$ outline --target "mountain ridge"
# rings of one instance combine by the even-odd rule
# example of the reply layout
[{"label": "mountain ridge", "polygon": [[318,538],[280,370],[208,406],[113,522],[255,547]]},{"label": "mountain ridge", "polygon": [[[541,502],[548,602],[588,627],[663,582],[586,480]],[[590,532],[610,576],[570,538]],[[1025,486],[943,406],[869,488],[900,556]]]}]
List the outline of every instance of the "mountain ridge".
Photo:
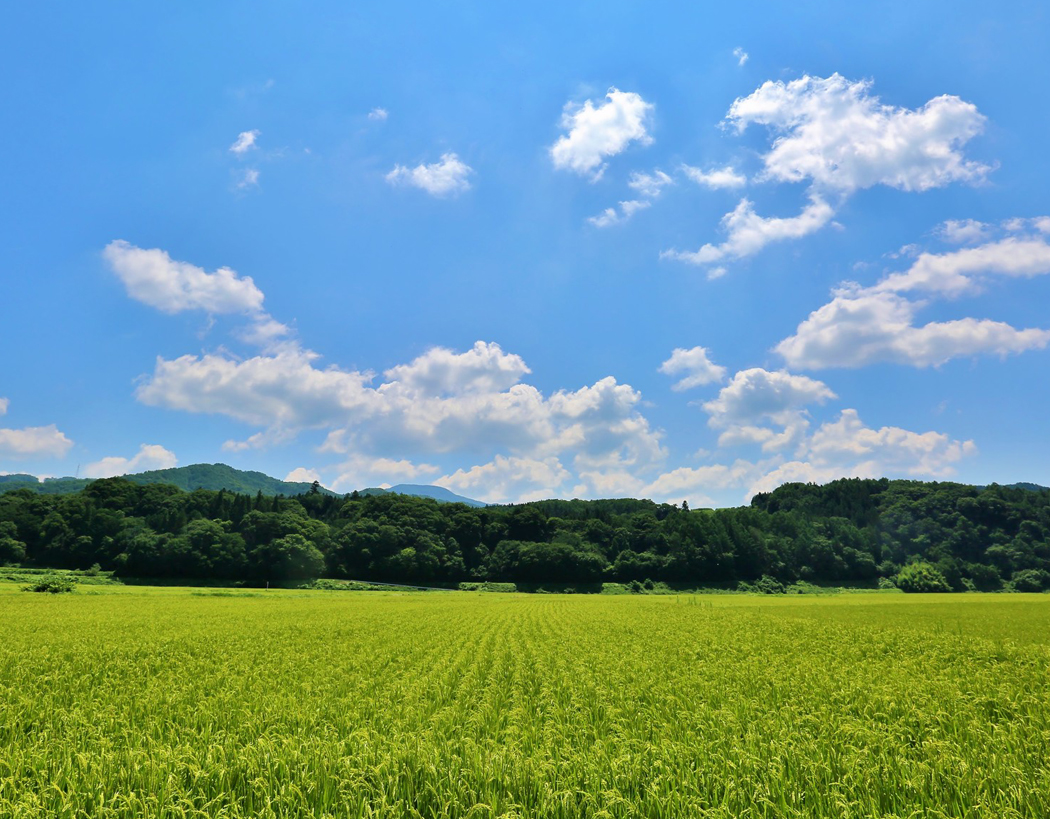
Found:
[{"label": "mountain ridge", "polygon": [[[255,494],[292,496],[311,492],[313,483],[283,481],[261,472],[237,469],[226,464],[196,464],[117,476],[141,485],[160,483],[173,485],[185,491],[204,489],[216,491],[223,489],[241,494]],[[68,477],[39,479],[29,474],[0,475],[0,493],[24,488],[43,494],[65,494],[79,491],[98,479]],[[446,503],[457,502],[480,508],[488,504],[456,494],[442,487],[426,485],[400,484],[389,489],[369,488],[358,490],[363,494],[375,494],[391,492],[429,498]],[[318,491],[335,496],[341,494],[318,484]]]}]

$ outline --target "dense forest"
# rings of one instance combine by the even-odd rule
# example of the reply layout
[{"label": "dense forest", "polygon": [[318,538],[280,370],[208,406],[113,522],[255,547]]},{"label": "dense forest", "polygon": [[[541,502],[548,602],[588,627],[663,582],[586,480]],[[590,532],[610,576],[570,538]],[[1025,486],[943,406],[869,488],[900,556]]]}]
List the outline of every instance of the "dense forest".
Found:
[{"label": "dense forest", "polygon": [[201,579],[262,583],[329,577],[420,584],[442,584],[479,580],[522,583],[581,584],[653,580],[696,587],[732,587],[739,583],[891,584],[929,590],[1050,589],[1050,490],[891,480],[841,480],[825,485],[789,484],[755,497],[749,507],[695,510],[643,500],[550,500],[518,505],[478,508],[397,494],[333,496],[314,489],[293,497],[201,490],[187,492],[166,484],[141,485],[116,477],[95,481],[79,492],[52,496],[21,489],[0,494],[0,564],[81,569],[96,565],[125,577]]}]

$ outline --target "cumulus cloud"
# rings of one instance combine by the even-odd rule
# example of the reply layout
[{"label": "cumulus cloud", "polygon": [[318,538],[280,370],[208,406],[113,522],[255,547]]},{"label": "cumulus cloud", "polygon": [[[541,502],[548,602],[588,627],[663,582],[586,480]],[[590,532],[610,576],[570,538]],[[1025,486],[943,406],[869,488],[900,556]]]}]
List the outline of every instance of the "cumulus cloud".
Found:
[{"label": "cumulus cloud", "polygon": [[965,158],[959,149],[983,130],[985,118],[972,103],[944,94],[913,110],[886,105],[870,93],[871,81],[852,82],[835,73],[827,79],[807,76],[790,82],[768,81],[749,96],[735,100],[725,120],[739,132],[753,124],[765,125],[777,136],[770,151],[763,156],[763,178],[784,182],[810,181],[822,189],[847,193],[880,184],[908,191],[922,191],[956,182],[980,182],[992,168]]},{"label": "cumulus cloud", "polygon": [[997,278],[1031,277],[1050,273],[1050,243],[1042,236],[1013,235],[983,245],[939,254],[921,252],[906,271],[890,274],[871,288],[847,283],[834,290],[832,300],[810,314],[798,327],[795,334],[783,340],[774,348],[792,368],[819,369],[834,367],[860,367],[879,362],[894,362],[919,367],[937,366],[957,357],[993,354],[1003,356],[1046,347],[1050,342],[1050,330],[1037,328],[1019,329],[997,320],[969,318],[919,324],[915,318],[926,302],[911,300],[900,294],[917,291],[936,297],[956,297],[977,292]]},{"label": "cumulus cloud", "polygon": [[438,467],[427,463],[414,463],[406,459],[396,459],[385,457],[373,457],[356,453],[336,467],[338,474],[332,485],[333,489],[344,492],[373,487],[387,488],[395,484],[421,480],[429,480],[441,471]]},{"label": "cumulus cloud", "polygon": [[448,348],[434,347],[408,364],[399,365],[387,370],[384,375],[404,388],[426,395],[436,396],[468,392],[499,392],[519,383],[522,377],[531,371],[520,356],[504,352],[498,344],[478,341],[471,350],[458,354]]},{"label": "cumulus cloud", "polygon": [[595,227],[604,228],[623,223],[627,221],[638,211],[650,207],[652,202],[644,200],[626,200],[619,202],[619,210],[613,207],[607,208],[596,216],[588,217],[587,221]]},{"label": "cumulus cloud", "polygon": [[743,187],[747,182],[747,177],[738,172],[731,166],[704,171],[699,168],[687,165],[682,165],[680,170],[692,181],[704,187],[712,189],[733,189]]},{"label": "cumulus cloud", "polygon": [[45,426],[19,428],[21,429],[0,428],[0,458],[20,459],[38,457],[46,457],[59,458],[64,457],[74,443],[53,424]]},{"label": "cumulus cloud", "polygon": [[9,399],[5,398],[0,398],[0,416],[4,415],[7,411],[9,406]]},{"label": "cumulus cloud", "polygon": [[174,260],[163,250],[138,248],[123,240],[116,240],[107,245],[103,252],[103,256],[113,271],[123,283],[130,297],[166,313],[172,314],[188,310],[203,310],[213,314],[259,312],[262,307],[264,296],[250,277],[242,277],[230,268],[222,267],[211,274],[192,264]]},{"label": "cumulus cloud", "polygon": [[741,46],[733,49],[733,55],[737,60],[740,67],[745,65],[749,58],[749,55]]},{"label": "cumulus cloud", "polygon": [[382,122],[388,119],[389,114],[387,110],[381,107],[375,107],[366,115],[369,120]]},{"label": "cumulus cloud", "polygon": [[144,404],[197,413],[222,414],[256,426],[306,428],[323,426],[352,413],[369,414],[377,403],[375,392],[367,386],[372,374],[342,371],[336,368],[320,369],[314,366],[317,355],[308,351],[287,350],[274,355],[263,355],[237,360],[221,354],[186,355],[170,360],[158,357],[152,377],[137,389],[136,396]]},{"label": "cumulus cloud", "polygon": [[874,288],[878,292],[897,292],[920,291],[954,297],[979,291],[984,283],[997,276],[1019,278],[1033,277],[1050,273],[1050,241],[1044,236],[1010,236],[976,247],[966,248],[942,254],[922,252],[907,271],[888,276]]},{"label": "cumulus cloud", "polygon": [[868,478],[901,475],[944,478],[952,475],[959,461],[976,453],[974,441],[960,441],[938,432],[918,433],[896,427],[869,428],[864,425],[855,409],[844,409],[835,421],[825,423],[813,433],[800,452],[797,460],[786,462],[769,471],[751,485],[748,498],[759,492],[767,492],[786,482],[798,481],[822,483],[842,477]]},{"label": "cumulus cloud", "polygon": [[84,470],[85,477],[92,478],[105,478],[147,471],[174,468],[177,464],[177,459],[174,453],[159,445],[150,445],[142,444],[135,455],[130,458],[111,456],[87,465]]},{"label": "cumulus cloud", "polygon": [[[768,81],[750,95],[733,101],[724,123],[740,133],[752,125],[766,125],[771,138],[770,149],[761,156],[763,168],[753,181],[780,183],[808,183],[808,203],[797,217],[771,218],[759,216],[747,198],[721,220],[728,239],[721,244],[706,243],[697,252],[665,251],[662,257],[702,266],[752,256],[773,241],[801,238],[828,225],[842,202],[857,190],[883,185],[905,191],[923,191],[957,182],[976,184],[983,181],[992,168],[962,155],[964,145],[983,130],[985,118],[973,104],[951,95],[935,97],[916,110],[885,105],[872,93],[870,81],[850,81],[835,73],[828,78],[806,76],[790,82]],[[707,173],[687,168],[686,173],[701,184],[732,183],[733,175]]]},{"label": "cumulus cloud", "polygon": [[989,225],[974,219],[966,219],[964,220],[946,220],[933,232],[945,241],[954,244],[973,244],[989,239]]},{"label": "cumulus cloud", "polygon": [[714,400],[704,403],[703,408],[709,414],[711,426],[719,427],[756,421],[765,418],[776,418],[814,403],[819,404],[836,397],[833,391],[821,381],[783,371],[772,372],[759,368],[752,368],[737,372]]},{"label": "cumulus cloud", "polygon": [[152,376],[137,389],[137,397],[143,403],[191,412],[221,414],[265,429],[234,448],[246,448],[286,439],[302,429],[328,429],[326,451],[366,451],[479,452],[508,451],[527,456],[569,450],[589,462],[614,459],[637,464],[663,458],[659,432],[651,429],[637,408],[641,398],[638,392],[610,377],[575,391],[560,391],[547,396],[519,379],[530,371],[519,356],[502,352],[498,345],[481,342],[463,354],[436,347],[409,363],[388,369],[385,382],[372,387],[373,374],[317,367],[317,353],[293,348],[240,360],[219,354],[189,355],[172,360],[158,359]]},{"label": "cumulus cloud", "polygon": [[673,180],[667,173],[656,169],[652,174],[640,172],[631,172],[627,185],[639,195],[648,199],[658,198],[664,187],[675,184]]},{"label": "cumulus cloud", "polygon": [[672,376],[685,375],[672,386],[672,390],[681,391],[723,380],[726,373],[726,367],[714,364],[709,357],[709,350],[700,346],[689,349],[679,348],[674,349],[670,358],[661,364],[659,372]]},{"label": "cumulus cloud", "polygon": [[549,150],[555,168],[569,170],[588,177],[595,181],[601,177],[606,167],[605,159],[621,153],[634,141],[646,146],[653,141],[647,129],[654,106],[636,93],[611,88],[600,105],[589,99],[579,106],[567,104],[560,124],[567,133],[559,138]]},{"label": "cumulus cloud", "polygon": [[239,156],[241,156],[253,149],[257,148],[256,142],[261,132],[258,130],[248,130],[240,133],[234,143],[230,146],[229,151]]},{"label": "cumulus cloud", "polygon": [[562,486],[572,477],[555,456],[540,460],[531,458],[498,455],[490,462],[460,470],[436,479],[435,484],[470,497],[477,497],[491,503],[520,502],[556,497],[563,495]]},{"label": "cumulus cloud", "polygon": [[302,467],[297,467],[289,472],[283,480],[286,482],[305,483],[322,482],[319,473],[315,470]]},{"label": "cumulus cloud", "polygon": [[955,357],[988,354],[1006,355],[1046,347],[1050,340],[1050,331],[1039,329],[1017,329],[1003,322],[970,318],[915,326],[915,315],[922,305],[890,292],[843,288],[836,292],[832,301],[815,311],[799,325],[794,335],[782,341],[774,348],[791,367],[801,369],[854,368],[881,362],[889,362],[924,367],[940,365]]},{"label": "cumulus cloud", "polygon": [[460,160],[457,154],[450,151],[442,155],[439,162],[430,164],[421,164],[413,168],[397,165],[384,177],[391,185],[406,185],[423,190],[431,195],[439,198],[462,193],[470,189],[469,176],[474,172],[472,168]]},{"label": "cumulus cloud", "polygon": [[[696,251],[664,251],[660,257],[674,259],[697,265],[709,265],[727,260],[735,260],[754,255],[770,243],[803,237],[824,227],[834,217],[834,209],[820,197],[812,195],[809,203],[799,215],[791,217],[762,217],[755,212],[752,202],[743,198],[735,209],[723,217],[721,226],[728,236],[722,244],[706,244]],[[724,267],[711,270],[711,278],[716,278],[725,273]]]},{"label": "cumulus cloud", "polygon": [[657,170],[651,174],[638,172],[633,172],[629,178],[628,185],[636,194],[643,198],[619,201],[619,211],[614,207],[607,208],[599,214],[588,218],[587,222],[598,228],[608,227],[628,221],[636,212],[648,208],[652,205],[652,200],[658,197],[665,186],[675,184],[670,176],[661,171]]}]

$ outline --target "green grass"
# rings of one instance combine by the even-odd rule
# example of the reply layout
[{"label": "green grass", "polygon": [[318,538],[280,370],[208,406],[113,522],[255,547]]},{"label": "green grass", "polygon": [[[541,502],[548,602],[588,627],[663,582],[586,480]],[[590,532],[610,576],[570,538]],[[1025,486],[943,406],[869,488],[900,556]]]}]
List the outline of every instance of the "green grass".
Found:
[{"label": "green grass", "polygon": [[785,598],[739,596],[591,596],[229,590],[220,594],[179,588],[89,587],[61,596],[24,594],[8,584],[0,595],[0,817],[852,817],[1034,817],[1050,815],[1050,596],[979,596],[840,595]]}]

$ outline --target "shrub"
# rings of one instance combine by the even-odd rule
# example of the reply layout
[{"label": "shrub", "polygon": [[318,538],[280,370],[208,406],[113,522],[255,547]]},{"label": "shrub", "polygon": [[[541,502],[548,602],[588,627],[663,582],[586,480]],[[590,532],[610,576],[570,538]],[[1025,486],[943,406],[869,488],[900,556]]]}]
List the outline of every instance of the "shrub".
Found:
[{"label": "shrub", "polygon": [[785,587],[781,582],[768,575],[763,575],[753,586],[754,591],[766,594],[781,594],[785,593]]},{"label": "shrub", "polygon": [[895,589],[897,588],[896,584],[891,578],[887,577],[880,577],[878,583],[878,587],[880,590]]},{"label": "shrub", "polygon": [[1016,572],[1013,576],[1012,580],[1012,584],[1015,590],[1019,592],[1042,592],[1050,587],[1050,573],[1044,570],[1034,569],[1029,569]]},{"label": "shrub", "polygon": [[942,573],[929,563],[923,562],[917,562],[908,565],[901,569],[896,579],[896,585],[903,591],[909,593],[935,593],[948,592],[952,590],[950,585]]},{"label": "shrub", "polygon": [[74,591],[77,580],[69,575],[61,575],[54,573],[50,573],[44,575],[34,582],[21,588],[24,591],[56,594],[61,593],[70,593]]}]

